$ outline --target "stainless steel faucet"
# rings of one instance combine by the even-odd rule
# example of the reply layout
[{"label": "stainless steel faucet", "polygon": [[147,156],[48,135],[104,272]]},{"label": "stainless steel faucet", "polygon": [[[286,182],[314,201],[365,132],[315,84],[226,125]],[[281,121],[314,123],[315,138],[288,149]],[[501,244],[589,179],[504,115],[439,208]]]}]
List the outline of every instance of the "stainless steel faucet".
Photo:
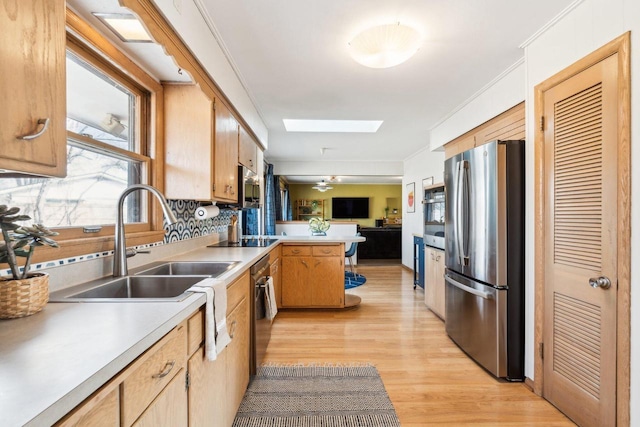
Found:
[{"label": "stainless steel faucet", "polygon": [[173,224],[177,222],[177,219],[171,210],[165,198],[158,189],[149,185],[141,184],[135,184],[126,188],[121,195],[118,202],[115,229],[113,272],[114,277],[124,276],[128,275],[126,252],[123,212],[124,201],[127,195],[137,190],[147,190],[153,194],[157,198],[160,203],[166,220],[168,224]]}]

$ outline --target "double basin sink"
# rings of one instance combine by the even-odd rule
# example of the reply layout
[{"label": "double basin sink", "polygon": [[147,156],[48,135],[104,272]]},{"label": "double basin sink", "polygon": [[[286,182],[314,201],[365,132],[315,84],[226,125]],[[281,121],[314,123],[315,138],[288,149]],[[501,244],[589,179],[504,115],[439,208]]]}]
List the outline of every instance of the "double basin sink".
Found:
[{"label": "double basin sink", "polygon": [[235,267],[240,261],[225,261],[223,262],[168,262],[146,268],[132,275],[122,277],[101,279],[52,293],[50,298],[50,302],[126,302],[181,301],[190,295],[187,291],[191,286],[205,279],[218,277]]}]

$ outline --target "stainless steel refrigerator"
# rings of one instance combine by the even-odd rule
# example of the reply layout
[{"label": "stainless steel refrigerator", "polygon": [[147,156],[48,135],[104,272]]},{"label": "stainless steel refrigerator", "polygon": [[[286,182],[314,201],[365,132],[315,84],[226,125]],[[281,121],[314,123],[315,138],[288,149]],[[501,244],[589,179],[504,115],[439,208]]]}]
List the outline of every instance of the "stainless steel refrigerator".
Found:
[{"label": "stainless steel refrigerator", "polygon": [[524,379],[524,141],[493,141],[445,160],[445,197],[446,329],[449,336],[470,356],[495,376],[517,381]]}]

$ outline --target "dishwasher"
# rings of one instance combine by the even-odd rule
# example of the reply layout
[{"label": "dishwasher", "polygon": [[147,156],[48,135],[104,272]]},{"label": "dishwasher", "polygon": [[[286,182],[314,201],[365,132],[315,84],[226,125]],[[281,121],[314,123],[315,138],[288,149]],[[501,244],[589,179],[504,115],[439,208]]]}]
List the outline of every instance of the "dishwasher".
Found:
[{"label": "dishwasher", "polygon": [[251,332],[250,349],[251,353],[250,364],[250,375],[255,375],[258,367],[262,364],[271,335],[271,320],[267,318],[266,311],[266,283],[270,274],[270,259],[268,254],[258,261],[251,267],[250,272],[251,277],[250,286],[254,293],[254,297],[250,299],[251,325]]}]

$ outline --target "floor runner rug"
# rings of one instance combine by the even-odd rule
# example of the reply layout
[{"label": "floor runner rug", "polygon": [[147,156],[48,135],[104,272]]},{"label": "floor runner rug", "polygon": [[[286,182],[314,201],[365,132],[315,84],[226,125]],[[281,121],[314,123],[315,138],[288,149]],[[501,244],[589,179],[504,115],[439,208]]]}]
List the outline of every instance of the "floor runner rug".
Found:
[{"label": "floor runner rug", "polygon": [[375,367],[370,365],[356,366],[342,366],[314,365],[310,366],[295,365],[291,366],[263,366],[251,381],[234,421],[233,427],[382,427],[400,426],[395,410],[385,390],[384,385]]},{"label": "floor runner rug", "polygon": [[350,289],[363,285],[366,281],[366,277],[363,275],[356,273],[352,273],[348,271],[345,271],[345,289]]}]

